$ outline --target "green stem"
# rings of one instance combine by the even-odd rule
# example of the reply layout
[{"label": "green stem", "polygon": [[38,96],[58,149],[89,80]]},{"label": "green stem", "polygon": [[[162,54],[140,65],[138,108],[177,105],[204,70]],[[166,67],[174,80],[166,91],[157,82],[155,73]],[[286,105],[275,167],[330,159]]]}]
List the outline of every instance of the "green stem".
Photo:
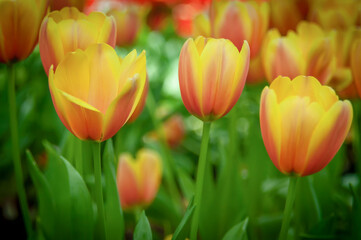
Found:
[{"label": "green stem", "polygon": [[106,239],[105,224],[104,203],[103,203],[102,182],[101,161],[101,156],[100,152],[101,148],[101,143],[97,142],[94,142],[92,148],[93,146],[94,164],[94,169],[95,185],[95,189],[96,201],[98,212],[98,216],[100,227],[100,236],[102,236],[102,239]]},{"label": "green stem", "polygon": [[197,239],[197,235],[199,222],[200,210],[200,206],[202,201],[202,197],[204,182],[205,173],[207,164],[206,160],[209,140],[209,137],[211,122],[204,122],[203,125],[203,130],[202,137],[200,154],[198,164],[197,176],[196,181],[196,187],[195,200],[194,202],[195,206],[195,210],[192,221],[191,230],[191,240],[195,240]]},{"label": "green stem", "polygon": [[17,191],[18,193],[21,210],[26,230],[28,237],[32,236],[32,229],[30,216],[28,207],[27,202],[25,189],[23,181],[23,175],[20,157],[19,143],[18,139],[17,116],[16,100],[15,91],[15,66],[9,63],[8,68],[10,74],[9,81],[8,96],[9,100],[10,122],[10,127],[12,146],[12,156],[13,160]]},{"label": "green stem", "polygon": [[166,170],[164,176],[165,174],[165,178],[169,192],[174,202],[175,209],[178,209],[180,205],[179,206],[181,198],[175,180],[175,175],[177,174],[176,169],[175,163],[172,157],[165,139],[164,133],[161,128],[161,124],[160,122],[154,114],[156,110],[155,107],[155,101],[153,96],[151,90],[149,90],[146,105],[148,109],[151,118],[154,126],[161,140],[161,148],[164,158],[164,166]]},{"label": "green stem", "polygon": [[290,180],[288,189],[288,193],[285,206],[283,218],[282,225],[280,233],[279,240],[285,240],[287,239],[288,231],[291,219],[291,215],[293,207],[296,194],[296,187],[299,177],[294,176],[290,176]]}]

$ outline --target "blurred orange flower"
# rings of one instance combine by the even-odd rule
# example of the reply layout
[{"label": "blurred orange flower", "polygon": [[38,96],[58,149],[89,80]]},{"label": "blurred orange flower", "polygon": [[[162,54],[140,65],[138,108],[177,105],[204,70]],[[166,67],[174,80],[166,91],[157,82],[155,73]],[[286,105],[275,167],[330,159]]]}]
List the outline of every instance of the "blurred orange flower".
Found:
[{"label": "blurred orange flower", "polygon": [[348,101],[340,101],[332,88],[320,84],[318,80],[313,77],[299,76],[291,81],[288,77],[282,77],[280,76],[271,83],[270,87],[265,87],[261,95],[260,116],[260,123],[263,140],[268,153],[275,166],[283,173],[291,174],[294,173],[300,176],[306,176],[317,172],[321,170],[330,162],[341,146],[349,131],[351,124],[353,115],[351,103]]},{"label": "blurred orange flower", "polygon": [[122,154],[119,158],[117,173],[117,185],[122,209],[127,210],[136,207],[146,207],[153,201],[158,191],[162,175],[162,168],[160,156],[155,152],[149,149],[142,149],[138,151],[135,161],[130,154]]},{"label": "blurred orange flower", "polygon": [[335,70],[336,62],[334,50],[332,47],[332,36],[326,33],[317,25],[313,23],[301,22],[297,28],[297,32],[290,31],[285,37],[282,37],[277,29],[273,29],[268,32],[262,50],[262,61],[264,70],[268,81],[270,82],[280,75],[294,78],[299,75],[315,76],[322,84],[327,84],[330,80]]},{"label": "blurred orange flower", "polygon": [[7,62],[22,60],[28,57],[32,52],[38,41],[38,35],[41,22],[46,13],[47,5],[47,0],[1,0],[0,3],[0,62],[5,63],[9,63]]},{"label": "blurred orange flower", "polygon": [[361,39],[356,39],[352,46],[351,57],[351,66],[352,72],[354,79],[355,85],[358,92],[359,97],[361,98]]},{"label": "blurred orange flower", "polygon": [[178,72],[180,89],[183,102],[188,111],[193,115],[204,121],[210,121],[218,119],[227,114],[234,106],[241,95],[246,79],[248,71],[250,50],[247,42],[245,40],[240,52],[228,39],[215,39],[211,38],[207,39],[200,36],[196,40],[188,39],[184,44],[181,51],[179,61],[179,68]]},{"label": "blurred orange flower", "polygon": [[91,12],[88,16],[73,7],[71,8],[66,7],[59,11],[51,12],[48,16],[44,18],[39,35],[39,40],[40,54],[45,71],[48,74],[51,64],[56,71],[57,66],[67,53],[80,49],[84,50],[93,43],[107,43],[113,47],[115,46],[116,32],[116,25],[113,17],[108,17],[99,12]]},{"label": "blurred orange flower", "polygon": [[50,7],[51,11],[60,10],[65,7],[75,7],[79,10],[82,11],[84,8],[87,1],[90,1],[88,0],[49,0],[50,3]]},{"label": "blurred orange flower", "polygon": [[68,53],[58,66],[55,72],[51,66],[49,76],[49,86],[54,106],[59,117],[67,129],[80,139],[84,140],[89,139],[97,141],[103,141],[111,137],[125,124],[132,114],[139,102],[146,83],[146,59],[144,50],[138,57],[135,49],[123,59],[118,57],[114,49],[110,46],[104,43],[90,45],[85,51],[79,49],[72,53]]}]

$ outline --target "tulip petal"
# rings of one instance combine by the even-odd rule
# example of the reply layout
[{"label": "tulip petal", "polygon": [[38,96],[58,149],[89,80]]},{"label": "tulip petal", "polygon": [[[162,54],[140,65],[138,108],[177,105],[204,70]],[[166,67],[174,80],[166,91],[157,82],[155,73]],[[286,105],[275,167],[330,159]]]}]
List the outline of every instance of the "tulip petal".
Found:
[{"label": "tulip petal", "polygon": [[322,118],[319,122],[312,135],[309,145],[310,146],[307,154],[305,168],[300,174],[301,176],[305,176],[319,171],[330,162],[341,146],[349,130],[351,125],[353,112],[352,111],[352,104],[348,101],[337,101]]},{"label": "tulip petal", "polygon": [[188,39],[183,46],[180,54],[179,61],[179,66],[178,70],[179,78],[179,82],[182,99],[187,110],[192,114],[197,116],[197,113],[203,113],[202,106],[202,102],[201,98],[203,90],[202,69],[200,61],[200,57],[196,45],[192,39]]},{"label": "tulip petal", "polygon": [[281,171],[283,171],[279,163],[280,158],[281,142],[281,124],[280,111],[278,103],[277,96],[274,90],[265,87],[263,91],[261,96],[260,109],[260,123],[261,131],[265,146],[270,158],[276,167]]},{"label": "tulip petal", "polygon": [[123,209],[129,208],[135,203],[139,203],[140,199],[141,199],[139,189],[140,186],[138,178],[134,170],[138,168],[132,165],[135,165],[133,158],[128,154],[122,154],[119,160],[117,172],[117,185],[120,198],[121,205]]},{"label": "tulip petal", "polygon": [[88,69],[89,73],[89,93],[87,101],[90,105],[92,105],[104,114],[106,114],[107,109],[118,94],[118,82],[121,77],[120,66],[118,57],[116,53],[112,47],[106,44],[103,43],[99,44],[94,44],[89,47],[84,51],[90,61]]}]

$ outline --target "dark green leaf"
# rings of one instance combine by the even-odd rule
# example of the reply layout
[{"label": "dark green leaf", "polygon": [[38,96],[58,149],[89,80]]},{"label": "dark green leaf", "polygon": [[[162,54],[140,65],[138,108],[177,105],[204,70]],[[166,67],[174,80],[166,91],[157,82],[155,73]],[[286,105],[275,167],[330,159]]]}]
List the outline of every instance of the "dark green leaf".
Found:
[{"label": "dark green leaf", "polygon": [[193,214],[195,207],[194,203],[193,202],[194,198],[193,197],[189,203],[183,218],[182,219],[180,223],[176,229],[173,235],[172,240],[184,240],[189,234],[190,225]]},{"label": "dark green leaf", "polygon": [[248,223],[248,218],[246,218],[246,219],[237,224],[228,231],[223,238],[223,240],[235,240],[233,239],[242,240],[248,240],[247,234],[247,230],[246,230]]}]

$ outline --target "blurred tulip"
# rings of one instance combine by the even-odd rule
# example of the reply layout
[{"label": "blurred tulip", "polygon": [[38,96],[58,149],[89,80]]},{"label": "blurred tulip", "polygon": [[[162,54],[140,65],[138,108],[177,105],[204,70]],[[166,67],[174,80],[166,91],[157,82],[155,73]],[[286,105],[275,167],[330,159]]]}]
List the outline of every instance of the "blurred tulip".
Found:
[{"label": "blurred tulip", "polygon": [[192,23],[193,19],[197,12],[197,11],[193,6],[192,4],[182,4],[175,6],[173,9],[173,16],[175,27],[177,34],[183,37],[188,37],[192,35]]},{"label": "blurred tulip", "polygon": [[269,20],[269,7],[268,3],[258,3],[254,1],[243,2],[235,1],[219,1],[212,4],[208,15],[202,14],[199,15],[195,18],[193,26],[193,35],[196,36],[200,35],[208,37],[221,38],[225,38],[231,40],[236,47],[241,50],[244,40],[248,41],[250,48],[250,54],[251,62],[247,82],[257,82],[264,79],[264,73],[259,58],[260,51],[264,37],[268,28]]},{"label": "blurred tulip", "polygon": [[60,62],[55,72],[51,66],[49,76],[49,86],[54,106],[59,117],[67,129],[80,139],[84,140],[89,139],[97,141],[103,141],[113,136],[127,121],[134,111],[141,98],[146,82],[146,61],[145,52],[142,52],[137,58],[137,53],[135,49],[123,59],[119,58],[112,47],[104,43],[90,45],[85,51],[79,49],[72,53],[68,53],[64,59]]},{"label": "blurred tulip", "polygon": [[313,21],[319,24],[323,29],[328,30],[336,29],[341,30],[345,30],[350,27],[355,26],[357,21],[358,13],[358,9],[360,5],[360,1],[350,0],[319,0],[315,1],[312,1],[312,3],[309,15],[309,20]]},{"label": "blurred tulip", "polygon": [[294,173],[300,176],[306,176],[317,172],[324,168],[332,159],[341,146],[349,131],[353,117],[352,107],[349,101],[340,101],[332,88],[327,86],[323,86],[313,77],[299,76],[291,81],[288,77],[279,77],[273,81],[269,87],[265,87],[261,95],[260,112],[260,123],[263,140],[268,153],[275,166],[283,173],[288,174]]},{"label": "blurred tulip", "polygon": [[[178,115],[174,115],[165,121],[162,125],[160,131],[154,131],[147,134],[147,137],[156,140],[164,138],[169,147],[174,148],[178,146],[181,142],[183,139],[185,135],[185,129],[184,122],[182,116]],[[159,134],[163,134],[163,136],[159,136]]]},{"label": "blurred tulip", "polygon": [[270,0],[270,24],[272,28],[277,28],[282,35],[286,35],[289,30],[295,30],[297,26],[301,21],[305,19],[307,14],[308,8],[308,1],[304,0]]},{"label": "blurred tulip", "polygon": [[40,29],[39,40],[40,54],[45,71],[47,75],[52,64],[55,71],[59,63],[67,53],[80,49],[84,50],[93,43],[107,43],[113,47],[115,46],[116,32],[116,28],[114,18],[105,16],[103,13],[97,12],[91,12],[88,16],[80,12],[74,7],[70,8],[66,7],[59,11],[52,12],[46,17],[44,19]]},{"label": "blurred tulip", "polygon": [[158,191],[159,186],[161,182],[162,168],[160,156],[155,152],[149,149],[143,149],[138,151],[135,161],[130,154],[123,154],[120,156],[117,170],[117,185],[122,209],[127,210],[136,207],[146,207],[153,201]]},{"label": "blurred tulip", "polygon": [[38,41],[38,35],[41,22],[46,13],[47,5],[47,0],[0,0],[0,62],[7,63],[14,61],[22,60],[28,57],[32,52]]},{"label": "blurred tulip", "polygon": [[188,39],[183,46],[180,54],[179,63],[179,82],[182,99],[185,106],[190,113],[204,121],[210,121],[218,119],[222,117],[228,113],[236,103],[242,92],[248,72],[250,50],[247,41],[245,41],[240,53],[230,40],[222,39],[205,38],[200,36],[196,40]]},{"label": "blurred tulip", "polygon": [[74,7],[81,11],[83,10],[85,5],[87,1],[88,0],[49,0],[50,4],[50,9],[51,11],[60,10],[63,8],[68,7]]},{"label": "blurred tulip", "polygon": [[122,7],[113,8],[107,12],[107,14],[113,16],[115,20],[116,24],[117,31],[116,40],[116,46],[125,46],[133,44],[136,39],[141,26],[141,17],[139,11],[139,9],[134,6],[127,5],[123,5]]},{"label": "blurred tulip", "polygon": [[323,85],[329,82],[334,72],[336,66],[334,51],[332,47],[332,36],[327,35],[318,25],[312,23],[302,22],[297,26],[297,33],[290,31],[285,37],[281,37],[279,31],[275,29],[269,31],[264,42],[262,50],[262,61],[264,70],[268,81],[270,82],[280,75],[294,78],[299,75],[315,76]]},{"label": "blurred tulip", "polygon": [[139,116],[142,112],[146,103],[146,101],[148,94],[149,89],[149,85],[148,74],[146,77],[146,81],[145,86],[142,93],[141,98],[134,111],[128,121],[130,123],[135,121]]},{"label": "blurred tulip", "polygon": [[361,96],[361,39],[356,39],[358,40],[355,40],[352,46],[351,57],[351,67],[354,80],[359,96],[360,98]]},{"label": "blurred tulip", "polygon": [[333,39],[333,47],[335,51],[336,61],[336,68],[334,73],[328,85],[335,89],[339,96],[343,98],[355,98],[358,94],[355,95],[353,79],[350,64],[350,59],[351,47],[353,40],[361,38],[361,30],[357,29],[353,27],[351,27],[346,30],[340,30],[332,31],[335,36]]}]

